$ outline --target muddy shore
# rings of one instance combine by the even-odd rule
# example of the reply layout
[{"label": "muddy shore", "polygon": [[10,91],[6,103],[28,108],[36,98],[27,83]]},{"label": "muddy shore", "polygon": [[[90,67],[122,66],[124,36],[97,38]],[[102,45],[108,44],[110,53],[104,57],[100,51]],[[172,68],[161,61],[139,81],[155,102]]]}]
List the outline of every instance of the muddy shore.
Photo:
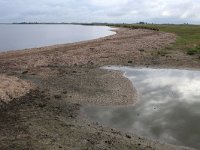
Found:
[{"label": "muddy shore", "polygon": [[[0,86],[0,117],[0,149],[68,149],[72,150],[85,149],[139,149],[164,149],[188,149],[161,143],[157,141],[153,141],[130,133],[123,133],[114,129],[106,128],[97,123],[89,121],[80,114],[80,108],[84,105],[123,105],[134,104],[137,100],[137,92],[129,80],[123,77],[122,73],[100,69],[100,67],[108,65],[119,65],[164,68],[198,68],[200,63],[180,50],[174,51],[169,50],[165,55],[157,55],[157,51],[165,47],[168,47],[176,41],[176,35],[155,31],[140,29],[134,30],[130,29],[121,28],[116,31],[116,35],[90,41],[46,47],[34,49],[0,53],[0,73],[5,85]],[[7,87],[12,87],[12,90],[8,90]]]}]

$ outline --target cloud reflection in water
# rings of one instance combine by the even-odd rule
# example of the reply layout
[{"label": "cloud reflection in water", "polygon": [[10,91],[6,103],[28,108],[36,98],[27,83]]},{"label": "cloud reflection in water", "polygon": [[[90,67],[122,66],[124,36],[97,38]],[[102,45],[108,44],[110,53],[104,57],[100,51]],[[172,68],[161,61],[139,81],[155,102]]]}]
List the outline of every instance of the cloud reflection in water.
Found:
[{"label": "cloud reflection in water", "polygon": [[109,69],[123,71],[125,76],[131,80],[136,88],[139,94],[140,99],[138,103],[134,106],[118,107],[102,107],[94,106],[86,107],[84,110],[90,118],[103,124],[109,126],[119,129],[127,131],[133,132],[140,135],[149,137],[160,140],[165,142],[197,148],[200,148],[200,141],[199,143],[200,135],[200,72],[198,71],[181,70],[171,69],[138,69],[126,67],[115,67],[105,67],[105,69]]}]

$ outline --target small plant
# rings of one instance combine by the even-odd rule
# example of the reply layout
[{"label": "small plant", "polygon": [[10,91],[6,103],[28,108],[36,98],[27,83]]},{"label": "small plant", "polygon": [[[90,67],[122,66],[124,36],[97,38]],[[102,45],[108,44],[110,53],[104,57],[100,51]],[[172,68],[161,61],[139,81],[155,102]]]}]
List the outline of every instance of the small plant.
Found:
[{"label": "small plant", "polygon": [[157,55],[160,56],[164,56],[168,54],[168,52],[163,50],[159,50],[158,52],[157,50]]},{"label": "small plant", "polygon": [[190,55],[194,55],[196,52],[196,50],[194,49],[188,49],[187,54]]},{"label": "small plant", "polygon": [[190,55],[194,55],[200,53],[200,45],[198,46],[197,46],[193,48],[188,49],[187,54]]}]

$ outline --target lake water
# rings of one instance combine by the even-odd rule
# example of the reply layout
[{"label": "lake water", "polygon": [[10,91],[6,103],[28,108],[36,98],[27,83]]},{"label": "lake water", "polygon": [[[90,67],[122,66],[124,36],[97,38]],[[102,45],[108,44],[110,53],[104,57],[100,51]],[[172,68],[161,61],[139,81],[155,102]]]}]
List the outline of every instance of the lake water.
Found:
[{"label": "lake water", "polygon": [[138,92],[139,100],[134,106],[112,107],[88,106],[83,109],[83,110],[89,118],[102,124],[108,126],[122,130],[135,133],[139,135],[159,140],[168,143],[190,147],[200,149],[200,71],[179,70],[173,69],[141,69],[125,67],[105,67],[108,69],[123,71],[125,76],[130,79],[136,88]]},{"label": "lake water", "polygon": [[16,50],[21,49],[39,47],[52,45],[69,43],[82,41],[94,39],[106,36],[115,34],[114,32],[110,31],[111,28],[104,26],[93,26],[71,25],[27,25],[5,24],[1,24],[0,27],[0,51]]}]

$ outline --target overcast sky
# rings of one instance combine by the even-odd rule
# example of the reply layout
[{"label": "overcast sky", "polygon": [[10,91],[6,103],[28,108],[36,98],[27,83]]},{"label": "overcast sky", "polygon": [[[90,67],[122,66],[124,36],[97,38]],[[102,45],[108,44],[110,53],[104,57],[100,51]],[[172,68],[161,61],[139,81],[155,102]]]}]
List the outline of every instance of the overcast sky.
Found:
[{"label": "overcast sky", "polygon": [[35,22],[33,21],[42,22],[108,22],[133,23],[141,21],[157,23],[189,23],[200,24],[200,0],[0,0],[0,22],[19,22],[26,21]]}]

